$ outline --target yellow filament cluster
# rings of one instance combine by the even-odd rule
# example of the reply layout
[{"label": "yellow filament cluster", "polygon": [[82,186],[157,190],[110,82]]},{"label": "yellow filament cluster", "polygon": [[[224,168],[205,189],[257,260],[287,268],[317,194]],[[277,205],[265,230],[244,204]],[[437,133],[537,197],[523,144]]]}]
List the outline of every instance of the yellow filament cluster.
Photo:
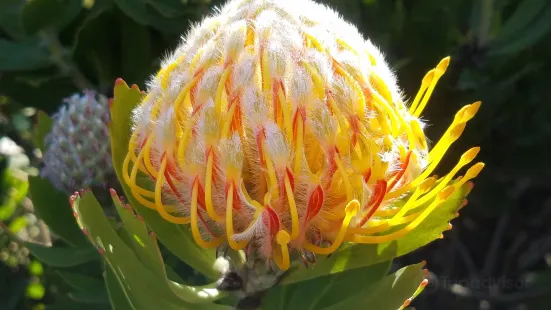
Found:
[{"label": "yellow filament cluster", "polygon": [[460,170],[471,163],[479,152],[477,147],[468,150],[450,172],[439,179],[431,176],[448,149],[461,135],[467,122],[478,112],[480,101],[466,106],[458,112],[449,128],[430,151],[419,119],[450,60],[447,56],[423,78],[419,92],[407,108],[380,52],[328,9],[307,0],[297,6],[290,1],[233,0],[216,16],[209,18],[193,30],[185,41],[164,64],[152,82],[154,86],[135,112],[135,122],[123,168],[125,181],[138,201],[172,223],[190,224],[193,237],[199,246],[208,248],[226,244],[237,251],[243,249],[274,262],[282,270],[289,268],[292,256],[304,251],[324,255],[334,253],[343,242],[370,243],[388,242],[402,237],[417,227],[458,189],[482,171],[483,163],[473,164],[457,182],[452,182]]}]

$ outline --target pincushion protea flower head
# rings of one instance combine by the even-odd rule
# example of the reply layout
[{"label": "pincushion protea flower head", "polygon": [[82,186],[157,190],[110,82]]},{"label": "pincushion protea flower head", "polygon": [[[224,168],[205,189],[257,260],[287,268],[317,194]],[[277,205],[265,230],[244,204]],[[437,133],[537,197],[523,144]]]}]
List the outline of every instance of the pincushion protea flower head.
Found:
[{"label": "pincushion protea flower head", "polygon": [[[450,172],[438,180],[431,175],[449,147],[462,134],[466,123],[478,110],[480,102],[462,107],[441,139],[429,150],[420,117],[438,81],[448,66],[449,58],[445,58],[424,77],[418,94],[409,105],[405,104],[395,79],[381,53],[369,40],[364,40],[355,27],[340,19],[334,11],[311,1],[238,0],[230,2],[215,15],[205,19],[188,34],[178,48],[164,61],[161,69],[149,84],[148,94],[134,113],[134,125],[128,153],[124,163],[124,178],[135,196],[143,205],[156,210],[167,221],[180,224],[190,224],[193,237],[200,246],[207,248],[227,244],[234,249],[246,249],[249,254],[274,262],[282,270],[288,269],[292,255],[311,261],[313,254],[329,255],[345,243],[380,243],[400,238],[415,228],[457,189],[478,174],[483,167],[482,162],[471,166],[463,177],[453,182],[458,171],[474,159],[480,148],[469,149]],[[147,175],[154,185],[154,191],[138,185],[138,172]]]}]

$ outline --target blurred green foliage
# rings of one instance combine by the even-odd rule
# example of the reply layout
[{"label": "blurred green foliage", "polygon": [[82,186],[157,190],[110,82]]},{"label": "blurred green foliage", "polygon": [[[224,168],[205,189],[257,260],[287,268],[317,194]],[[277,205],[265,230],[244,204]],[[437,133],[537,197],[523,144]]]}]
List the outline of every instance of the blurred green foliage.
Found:
[{"label": "blurred green foliage", "polygon": [[[424,116],[430,123],[427,136],[436,141],[460,107],[476,100],[483,100],[483,106],[442,166],[443,171],[453,164],[463,150],[472,145],[481,145],[486,171],[478,178],[468,206],[454,225],[453,235],[412,256],[413,262],[420,257],[429,260],[429,268],[436,276],[456,282],[504,278],[525,284],[510,291],[501,287],[468,288],[470,294],[458,294],[450,285],[442,285],[418,302],[417,309],[475,309],[485,300],[496,309],[508,309],[520,305],[530,306],[529,310],[546,309],[549,304],[550,278],[545,257],[551,252],[551,185],[548,180],[551,173],[551,149],[547,145],[551,138],[551,2],[544,0],[324,0],[348,19],[385,52],[408,98],[414,96],[425,72],[445,56],[452,55],[451,66],[439,85]],[[93,88],[111,97],[114,80],[119,77],[143,87],[147,77],[158,69],[162,56],[175,45],[190,26],[221,0],[1,0],[0,5],[0,131],[23,148],[34,167],[39,162],[29,132],[36,115],[30,107],[53,113],[68,95],[86,88]],[[513,298],[503,298],[503,294],[512,294]]]}]

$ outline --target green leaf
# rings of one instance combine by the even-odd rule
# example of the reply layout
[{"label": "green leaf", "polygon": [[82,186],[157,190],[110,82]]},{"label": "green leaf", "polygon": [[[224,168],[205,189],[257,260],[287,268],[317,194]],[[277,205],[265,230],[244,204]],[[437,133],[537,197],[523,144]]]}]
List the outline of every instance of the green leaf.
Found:
[{"label": "green leaf", "polygon": [[320,277],[316,279],[289,285],[279,286],[269,291],[267,296],[263,299],[263,310],[293,309],[312,310],[332,305],[361,291],[366,287],[378,282],[385,277],[392,261],[388,261],[382,263],[354,270],[345,271],[334,275]]},{"label": "green leaf", "polygon": [[24,3],[23,1],[15,0],[2,0],[0,3],[0,28],[2,29],[13,38],[21,40],[25,36],[25,32],[21,20],[21,14]]},{"label": "green leaf", "polygon": [[141,0],[136,1],[130,0],[113,0],[116,4],[122,11],[133,19],[137,22],[144,25],[149,25],[150,18],[145,3]]},{"label": "green leaf", "polygon": [[114,190],[111,190],[111,196],[117,211],[122,221],[123,227],[130,239],[130,245],[136,253],[139,260],[143,263],[145,267],[153,271],[154,274],[162,274],[166,272],[164,266],[162,258],[155,237],[150,235],[143,220],[135,215],[130,205],[123,206],[119,198]]},{"label": "green leaf", "polygon": [[135,310],[136,308],[132,305],[125,292],[121,287],[116,276],[111,268],[106,268],[104,274],[105,284],[107,288],[109,297],[113,310]]},{"label": "green leaf", "polygon": [[152,68],[153,60],[151,53],[151,39],[148,27],[146,27],[137,23],[128,17],[123,15],[120,19],[121,23],[121,73],[124,78],[132,83],[143,83],[154,69]]},{"label": "green leaf", "polygon": [[10,41],[0,38],[0,71],[21,71],[41,69],[52,65],[49,53],[40,43],[39,38],[30,38],[23,41],[15,42]]},{"label": "green leaf", "polygon": [[100,289],[92,291],[80,291],[72,292],[68,293],[68,297],[75,301],[80,302],[98,304],[108,304],[110,301],[107,293],[104,287],[101,291]]},{"label": "green leaf", "polygon": [[[73,59],[79,65],[79,69],[97,85],[99,85],[99,91],[106,92],[110,86],[120,70],[119,65],[120,61],[114,51],[113,46],[120,46],[120,38],[118,35],[118,22],[119,17],[112,8],[111,2],[94,8],[92,12],[87,17],[78,31],[76,35],[76,40],[73,49]],[[97,40],[98,36],[102,38],[102,44],[98,44]]]},{"label": "green leaf", "polygon": [[33,202],[36,215],[45,222],[52,231],[66,242],[74,246],[93,249],[90,245],[88,241],[79,228],[76,222],[66,194],[55,189],[48,180],[35,176],[29,176],[29,181],[30,191]]},{"label": "green leaf", "polygon": [[22,16],[23,24],[28,34],[33,34],[42,29],[49,28],[54,28],[61,29],[68,23],[78,16],[79,13],[82,8],[82,0],[34,0],[30,1],[26,1],[23,9]]},{"label": "green leaf", "polygon": [[[189,21],[189,16],[181,14],[177,14],[174,10],[176,4],[172,1],[172,3],[165,5],[156,0],[150,2],[150,4],[156,3],[152,6],[157,10],[151,10],[145,0],[134,1],[132,0],[113,0],[121,10],[139,24],[150,26],[164,33],[176,34],[180,34],[186,31]],[[172,15],[176,18],[167,18],[167,14]],[[181,13],[187,13],[187,10],[182,10]]]},{"label": "green leaf", "polygon": [[168,18],[172,18],[184,15],[186,9],[183,4],[183,1],[179,0],[147,0],[145,1],[155,9],[162,15]]},{"label": "green leaf", "polygon": [[[48,72],[37,72],[35,71],[27,73],[17,72],[9,72],[3,73],[0,77],[0,92],[25,106],[31,106],[50,114],[56,112],[59,106],[63,103],[61,98],[66,97],[75,92],[79,91],[74,85],[70,77],[54,75],[50,70],[44,70]],[[0,67],[5,64],[1,60],[2,58],[0,50]],[[33,49],[40,49],[34,46]]]},{"label": "green leaf", "polygon": [[83,248],[53,247],[46,247],[35,243],[25,242],[25,245],[34,256],[44,264],[54,267],[74,267],[98,258],[98,254],[95,248],[91,247]]},{"label": "green leaf", "polygon": [[54,271],[70,286],[78,291],[83,292],[90,292],[103,291],[105,294],[105,289],[103,281],[97,278],[91,276],[78,273],[61,270]]},{"label": "green leaf", "polygon": [[119,237],[105,216],[101,207],[91,192],[87,192],[82,197],[77,197],[74,202],[74,208],[77,213],[80,225],[87,230],[91,239],[101,250],[108,266],[114,273],[119,283],[135,309],[163,309],[170,310],[201,309],[224,310],[229,308],[212,304],[200,304],[214,301],[225,296],[212,288],[206,289],[202,287],[191,287],[168,281],[164,273],[159,274],[148,268],[136,257],[136,253]]},{"label": "green leaf", "polygon": [[542,12],[545,8],[546,0],[525,0],[520,2],[516,7],[515,11],[502,27],[498,35],[495,40],[498,41],[504,41],[510,39],[526,29],[532,21],[534,21],[538,14]]},{"label": "green leaf", "polygon": [[92,303],[85,303],[79,302],[73,301],[75,302],[62,302],[58,304],[57,303],[52,305],[47,305],[45,310],[111,310],[111,307],[109,305],[105,305]]},{"label": "green leaf", "polygon": [[542,39],[551,29],[551,6],[549,3],[546,8],[541,11],[528,27],[512,38],[493,44],[487,54],[493,56],[506,55],[512,55],[530,47]]},{"label": "green leaf", "polygon": [[469,189],[469,185],[465,185],[461,188],[456,190],[447,201],[443,203],[434,211],[416,228],[404,237],[394,241],[377,244],[346,244],[328,258],[320,257],[312,269],[306,269],[301,265],[293,267],[283,278],[282,284],[292,283],[302,281],[329,274],[334,274],[346,270],[358,268],[390,260],[396,257],[404,255],[433,241],[439,238],[442,232],[448,229],[448,225],[449,221],[456,217],[456,212],[460,207]]},{"label": "green leaf", "polygon": [[411,300],[415,297],[423,290],[424,286],[423,282],[424,278],[424,273],[422,269],[424,263],[413,265],[405,267],[386,277],[377,283],[366,286],[358,293],[346,299],[327,307],[317,308],[321,310],[361,309],[365,308],[368,304],[370,309],[385,310],[391,310],[402,309],[408,305]]},{"label": "green leaf", "polygon": [[[156,233],[158,239],[173,253],[187,264],[199,272],[211,279],[216,279],[220,276],[212,267],[215,260],[215,254],[213,250],[206,250],[198,246],[194,241],[189,230],[185,227],[171,223],[163,219],[157,212],[146,207],[135,200],[129,188],[125,182],[122,173],[123,162],[128,150],[128,142],[131,134],[130,129],[131,123],[130,119],[132,110],[136,107],[142,98],[142,94],[137,87],[129,88],[127,84],[121,80],[117,80],[114,90],[115,94],[113,102],[111,106],[111,124],[110,128],[111,146],[114,167],[119,180],[122,185],[128,199],[136,210],[144,219],[148,227]],[[143,175],[137,177],[143,179]]]},{"label": "green leaf", "polygon": [[50,131],[53,124],[53,120],[46,113],[42,111],[38,111],[37,116],[37,122],[34,128],[33,133],[33,141],[38,149],[39,148],[43,153],[45,149],[45,138]]}]

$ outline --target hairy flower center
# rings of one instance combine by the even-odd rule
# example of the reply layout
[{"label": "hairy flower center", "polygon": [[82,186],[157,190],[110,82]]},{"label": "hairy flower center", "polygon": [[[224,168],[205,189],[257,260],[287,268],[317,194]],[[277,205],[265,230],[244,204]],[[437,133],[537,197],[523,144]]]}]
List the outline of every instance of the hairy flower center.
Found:
[{"label": "hairy flower center", "polygon": [[[448,148],[461,134],[467,121],[478,111],[479,103],[466,106],[456,116],[450,128],[429,153],[419,117],[449,62],[447,57],[424,77],[419,93],[408,108],[404,105],[394,78],[378,49],[330,10],[313,2],[269,1],[230,1],[217,16],[208,18],[192,30],[185,40],[165,62],[150,84],[149,93],[135,112],[134,127],[124,168],[126,181],[137,199],[146,206],[157,210],[162,217],[174,223],[190,224],[194,240],[203,247],[215,247],[225,243],[235,250],[247,248],[256,255],[271,259],[282,269],[289,268],[291,248],[304,255],[333,253],[343,242],[375,243],[393,240],[402,236],[420,224],[436,207],[481,170],[482,164],[474,165],[461,180],[452,186],[448,186],[459,170],[476,156],[478,148],[469,149],[452,171],[438,182],[430,176]],[[150,188],[137,181],[144,178],[154,181]],[[407,199],[399,199],[411,192]]]}]

